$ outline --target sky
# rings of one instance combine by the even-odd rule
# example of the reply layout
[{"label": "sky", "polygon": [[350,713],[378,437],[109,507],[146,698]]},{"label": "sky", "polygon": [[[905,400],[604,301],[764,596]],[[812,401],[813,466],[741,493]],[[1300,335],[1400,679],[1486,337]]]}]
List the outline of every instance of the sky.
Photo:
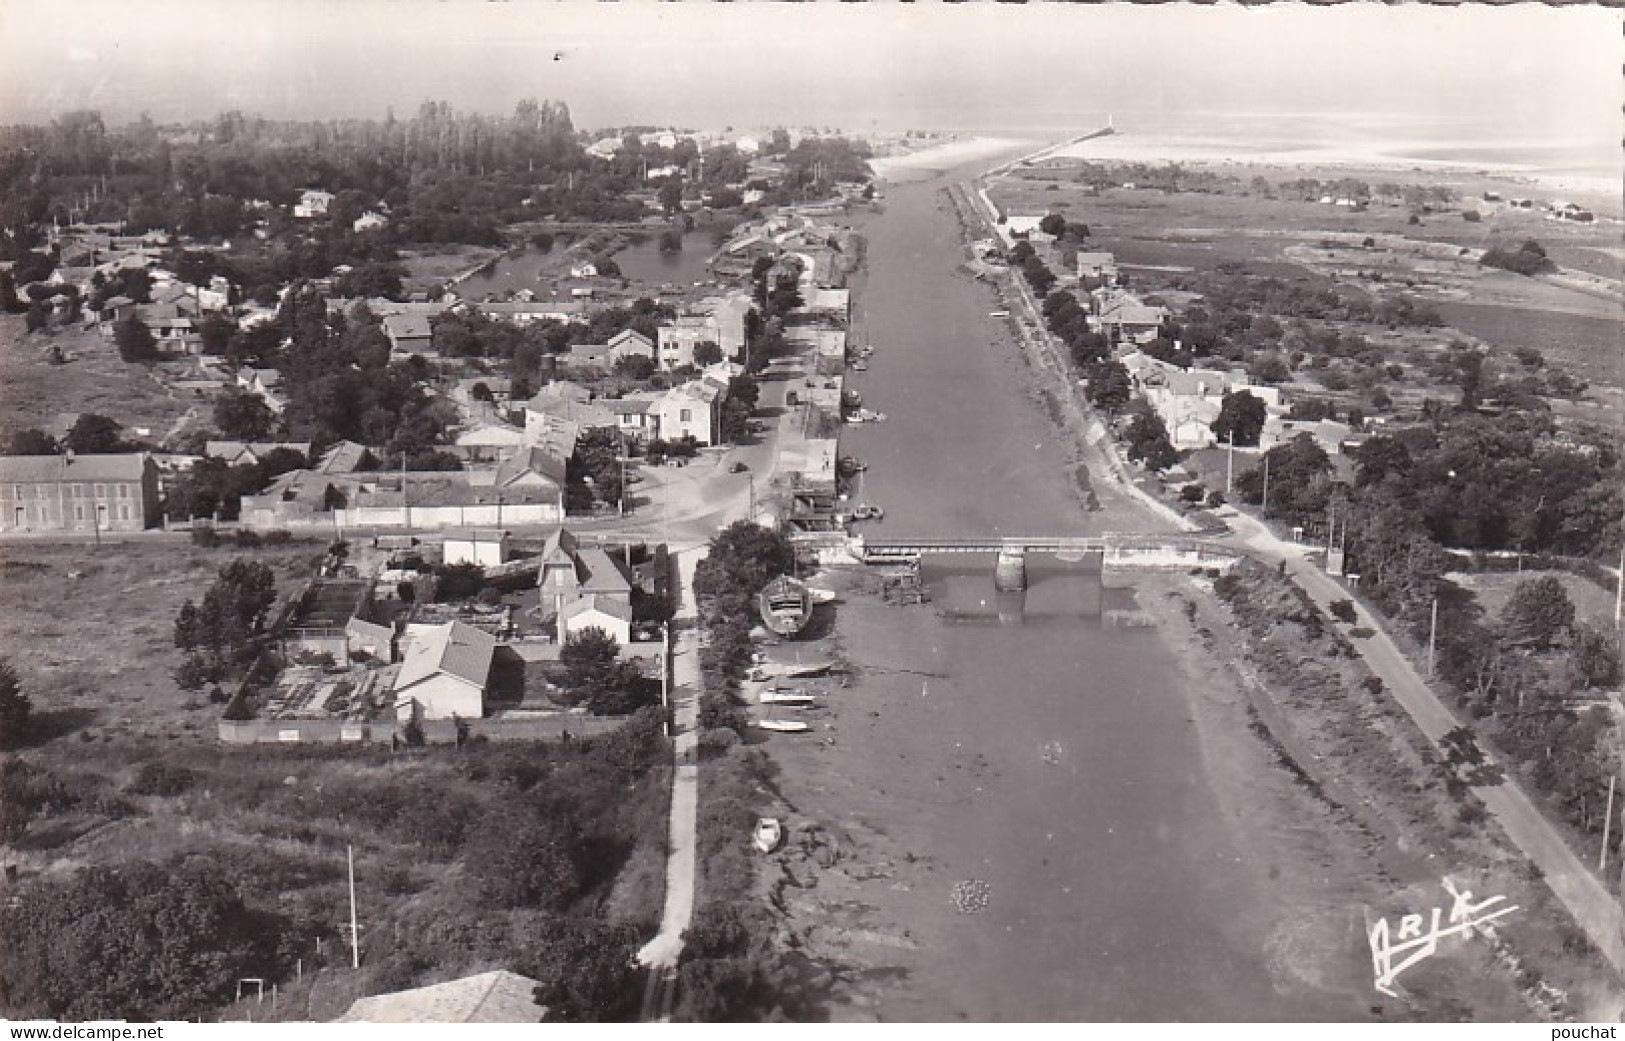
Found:
[{"label": "sky", "polygon": [[1201,125],[1320,135],[1401,133],[1509,141],[1586,143],[1612,157],[1621,141],[1620,13],[1598,7],[1373,5],[1299,6],[892,4],[486,2],[468,0],[0,0],[0,122],[41,122],[71,108],[97,108],[115,124],[147,113],[160,122],[205,117],[233,108],[277,118],[404,115],[431,97],[465,110],[507,112],[524,96],[565,101],[578,128],[646,124],[708,129],[808,125],[867,131],[911,128],[1016,132],[1086,130],[1113,115],[1118,125],[1180,130]]}]

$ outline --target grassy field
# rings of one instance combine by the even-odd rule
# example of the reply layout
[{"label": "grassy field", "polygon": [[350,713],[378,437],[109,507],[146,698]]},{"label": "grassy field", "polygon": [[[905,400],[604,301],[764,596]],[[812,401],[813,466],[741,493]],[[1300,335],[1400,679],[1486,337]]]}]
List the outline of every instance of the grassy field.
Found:
[{"label": "grassy field", "polygon": [[[72,745],[145,737],[190,743],[213,742],[218,709],[200,695],[180,691],[171,675],[182,659],[173,642],[173,618],[187,598],[199,602],[220,567],[241,554],[228,548],[202,549],[174,541],[91,546],[7,545],[0,563],[0,639],[51,734],[72,734]],[[323,549],[320,543],[297,543],[284,548],[255,550],[252,556],[273,566],[280,595],[292,593]]]},{"label": "grassy field", "polygon": [[1567,368],[1590,383],[1617,386],[1625,385],[1625,356],[1621,349],[1621,328],[1618,320],[1556,311],[1466,302],[1442,301],[1436,305],[1446,322],[1456,329],[1507,350],[1525,347],[1538,349],[1551,361]]},{"label": "grassy field", "polygon": [[408,272],[403,282],[408,290],[427,290],[436,285],[447,282],[502,252],[495,247],[459,246],[455,247],[425,247],[421,250],[407,250],[400,263]]},{"label": "grassy field", "polygon": [[1562,571],[1526,570],[1520,573],[1459,573],[1450,575],[1451,579],[1474,593],[1486,616],[1492,618],[1499,616],[1519,582],[1552,575],[1561,581],[1575,605],[1577,619],[1604,630],[1612,628],[1615,599],[1613,590],[1603,588],[1590,580]]},{"label": "grassy field", "polygon": [[[0,417],[0,433],[7,434],[26,427],[47,428],[59,413],[88,412],[105,415],[119,421],[131,435],[138,427],[150,430],[153,438],[161,438],[196,402],[172,396],[145,367],[121,362],[114,346],[94,332],[77,329],[27,335],[22,316],[0,315]],[[50,362],[49,345],[59,345],[67,363],[59,365]]]}]

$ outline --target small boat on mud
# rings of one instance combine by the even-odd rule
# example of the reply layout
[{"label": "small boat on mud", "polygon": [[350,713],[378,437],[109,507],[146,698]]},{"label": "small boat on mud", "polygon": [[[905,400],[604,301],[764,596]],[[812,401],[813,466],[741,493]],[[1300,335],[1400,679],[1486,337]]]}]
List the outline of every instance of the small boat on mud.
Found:
[{"label": "small boat on mud", "polygon": [[808,586],[808,593],[811,599],[814,604],[822,604],[833,603],[837,598],[836,591]]},{"label": "small boat on mud", "polygon": [[758,696],[760,703],[805,707],[814,704],[814,696],[803,689],[773,685],[763,689]]},{"label": "small boat on mud", "polygon": [[765,854],[773,852],[777,848],[783,837],[783,830],[781,824],[776,818],[764,817],[759,819],[752,833],[752,844],[761,852]]},{"label": "small boat on mud", "polygon": [[798,733],[810,731],[811,725],[802,721],[763,719],[755,722],[756,726],[761,729],[781,733]]},{"label": "small boat on mud", "polygon": [[758,598],[759,611],[764,624],[773,632],[781,636],[794,636],[804,628],[812,616],[813,601],[807,586],[791,576],[781,575],[768,583],[762,590]]}]

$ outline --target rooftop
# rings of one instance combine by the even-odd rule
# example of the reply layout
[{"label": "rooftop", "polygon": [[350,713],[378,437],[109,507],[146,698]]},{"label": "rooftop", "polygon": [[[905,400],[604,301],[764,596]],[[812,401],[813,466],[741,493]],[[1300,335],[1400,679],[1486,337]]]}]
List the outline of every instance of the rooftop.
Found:
[{"label": "rooftop", "polygon": [[101,455],[82,454],[78,455],[0,456],[0,483],[102,480],[141,481],[149,458],[142,453],[131,454]]},{"label": "rooftop", "polygon": [[493,971],[420,988],[357,999],[337,1022],[408,1023],[535,1023],[541,1021],[544,1009],[533,1000],[537,981],[508,971]]},{"label": "rooftop", "polygon": [[496,644],[495,637],[457,620],[441,625],[408,627],[412,638],[405,654],[395,688],[398,692],[438,674],[447,674],[483,688],[488,678]]}]

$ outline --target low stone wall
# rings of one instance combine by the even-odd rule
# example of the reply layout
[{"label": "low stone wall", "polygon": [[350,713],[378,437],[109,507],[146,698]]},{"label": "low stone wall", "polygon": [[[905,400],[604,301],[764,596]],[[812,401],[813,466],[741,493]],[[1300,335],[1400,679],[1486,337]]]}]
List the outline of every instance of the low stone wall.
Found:
[{"label": "low stone wall", "polygon": [[[321,719],[283,720],[219,721],[218,738],[223,744],[362,744],[404,741],[400,727],[391,719],[384,718],[368,722],[351,722]],[[613,731],[625,723],[625,717],[561,715],[530,718],[495,717],[486,719],[460,721],[467,740],[481,738],[495,742],[515,741],[558,740],[564,737],[585,738]],[[426,720],[420,724],[425,740],[428,744],[455,744],[458,739],[459,724],[449,720]]]}]

